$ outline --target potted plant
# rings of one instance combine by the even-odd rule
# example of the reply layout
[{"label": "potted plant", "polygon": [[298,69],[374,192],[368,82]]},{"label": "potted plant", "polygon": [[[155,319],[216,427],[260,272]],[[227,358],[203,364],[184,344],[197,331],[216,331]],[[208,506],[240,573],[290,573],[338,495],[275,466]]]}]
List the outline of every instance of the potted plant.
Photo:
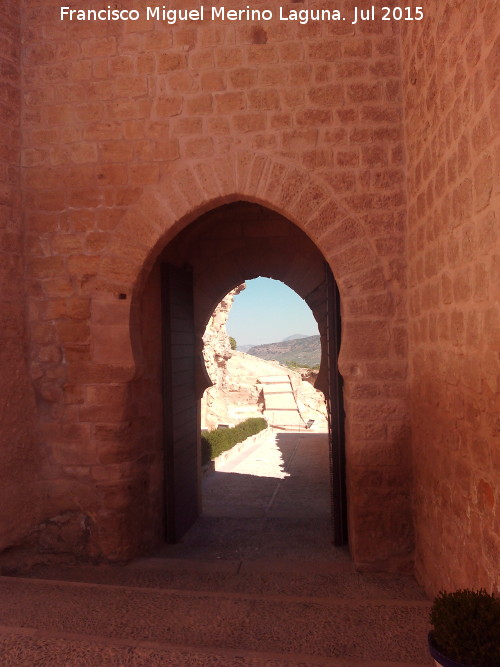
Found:
[{"label": "potted plant", "polygon": [[477,591],[462,589],[450,593],[442,591],[434,600],[431,608],[430,619],[433,629],[429,634],[429,650],[437,666],[448,667],[500,667],[500,599],[482,589]]}]

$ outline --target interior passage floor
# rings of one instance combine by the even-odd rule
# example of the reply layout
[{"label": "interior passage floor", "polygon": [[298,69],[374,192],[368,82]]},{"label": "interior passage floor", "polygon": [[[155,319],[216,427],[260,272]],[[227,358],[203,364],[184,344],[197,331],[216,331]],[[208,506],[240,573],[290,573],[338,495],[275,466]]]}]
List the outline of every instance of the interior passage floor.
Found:
[{"label": "interior passage floor", "polygon": [[258,444],[230,456],[211,473],[207,474],[203,482],[203,514],[179,544],[167,546],[162,552],[172,557],[204,557],[238,559],[259,559],[264,558],[349,560],[347,549],[335,549],[332,544],[329,468],[328,437],[326,433],[301,432],[297,433],[269,431],[267,437]]}]

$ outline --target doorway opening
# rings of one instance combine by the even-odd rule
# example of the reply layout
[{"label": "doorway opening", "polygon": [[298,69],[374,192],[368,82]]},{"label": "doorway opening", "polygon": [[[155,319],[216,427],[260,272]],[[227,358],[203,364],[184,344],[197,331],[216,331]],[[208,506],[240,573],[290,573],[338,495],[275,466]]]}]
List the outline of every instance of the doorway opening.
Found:
[{"label": "doorway opening", "polygon": [[202,513],[198,522],[188,534],[180,549],[189,551],[193,543],[208,557],[243,560],[262,558],[322,559],[341,556],[332,550],[330,535],[329,453],[327,407],[324,394],[313,387],[321,363],[321,345],[317,323],[307,303],[281,281],[260,277],[239,285],[225,296],[212,313],[203,336],[203,357],[212,385],[206,389],[201,401],[202,453],[205,473],[202,480]]},{"label": "doorway opening", "polygon": [[[338,292],[331,271],[317,247],[298,227],[282,216],[262,206],[241,201],[219,207],[201,216],[182,231],[164,249],[150,275],[142,303],[143,372],[139,390],[141,407],[151,435],[151,449],[148,461],[152,483],[150,510],[154,534],[158,537],[166,534],[168,542],[178,542],[202,512],[201,417],[201,398],[206,388],[212,384],[203,360],[202,339],[207,324],[216,306],[229,291],[247,280],[263,277],[281,281],[303,298],[313,313],[319,330],[321,359],[316,385],[327,397],[329,407],[328,472],[333,530],[324,535],[325,544],[344,545],[347,540],[342,381],[338,372],[337,361],[340,344],[340,310]],[[283,460],[288,456],[281,438]]]},{"label": "doorway opening", "polygon": [[260,277],[243,282],[224,297],[211,315],[203,336],[203,354],[205,366],[212,384],[203,394],[201,408],[201,430],[233,427],[249,418],[265,418],[271,427],[299,431],[326,431],[328,427],[326,401],[324,393],[314,388],[321,362],[321,341],[317,323],[307,303],[283,283],[269,278]]}]

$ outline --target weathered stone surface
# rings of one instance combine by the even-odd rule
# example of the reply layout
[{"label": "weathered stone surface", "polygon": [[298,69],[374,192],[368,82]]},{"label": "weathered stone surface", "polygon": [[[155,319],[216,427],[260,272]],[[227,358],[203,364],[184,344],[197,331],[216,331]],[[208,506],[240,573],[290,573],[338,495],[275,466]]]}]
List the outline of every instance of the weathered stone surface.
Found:
[{"label": "weathered stone surface", "polygon": [[[1,332],[0,429],[1,549],[22,539],[33,526],[64,511],[94,512],[95,528],[91,554],[122,558],[161,540],[162,502],[161,330],[158,257],[171,249],[174,261],[195,266],[197,325],[233,286],[258,275],[275,275],[307,299],[325,336],[324,262],[329,262],[340,290],[343,321],[340,366],[345,382],[347,477],[356,480],[355,466],[390,469],[391,503],[375,502],[368,518],[361,508],[379,491],[375,474],[349,486],[350,545],[357,562],[384,564],[412,559],[413,545],[407,511],[414,507],[418,569],[429,590],[466,584],[494,588],[498,572],[498,459],[496,403],[498,396],[498,116],[498,12],[495,0],[427,3],[422,21],[376,21],[253,26],[224,23],[171,26],[163,22],[137,22],[132,30],[99,22],[60,22],[55,0],[4,0],[0,13],[0,134],[0,254]],[[96,492],[95,479],[112,481],[130,475],[130,504],[124,509]],[[42,487],[69,488],[63,508],[37,492]],[[340,0],[339,10],[350,15],[352,2]],[[200,371],[197,388],[200,396],[207,380]],[[224,223],[224,234],[210,238],[218,223]],[[126,446],[119,436],[130,426]],[[28,378],[28,360],[37,401]],[[317,380],[324,388],[326,369]]]},{"label": "weathered stone surface", "polygon": [[[2,509],[0,524],[0,550],[22,540],[37,520],[39,511],[39,496],[37,482],[40,453],[37,449],[36,434],[36,410],[34,394],[30,379],[28,361],[28,343],[25,317],[26,305],[24,301],[23,234],[22,222],[20,157],[21,141],[19,122],[21,110],[21,8],[15,0],[6,0],[0,8],[0,42],[2,46],[0,57],[0,230],[0,502]],[[57,349],[49,347],[40,349],[44,362],[51,364],[60,357]]]},{"label": "weathered stone surface", "polygon": [[[230,378],[228,372],[228,361],[231,357],[231,348],[230,339],[226,330],[226,326],[232,304],[235,296],[245,289],[245,284],[243,283],[227,294],[218,305],[214,311],[207,325],[203,338],[203,356],[206,369],[213,386],[206,389],[202,399],[201,410],[201,422],[202,428],[212,429],[217,427],[219,423],[234,425],[229,415],[231,402],[228,384],[230,380],[234,385],[238,382],[234,375]],[[258,397],[254,398],[256,406]]]},{"label": "weathered stone surface", "polygon": [[500,331],[493,312],[498,313],[499,283],[491,269],[499,248],[498,221],[498,173],[491,162],[499,147],[499,136],[491,131],[500,114],[490,103],[498,94],[498,8],[494,2],[474,2],[467,6],[446,1],[435,6],[422,24],[405,25],[402,34],[403,86],[408,164],[408,214],[410,394],[412,423],[415,527],[417,539],[417,572],[429,592],[463,586],[498,590],[500,496],[499,439],[494,424],[494,402],[498,407]]}]

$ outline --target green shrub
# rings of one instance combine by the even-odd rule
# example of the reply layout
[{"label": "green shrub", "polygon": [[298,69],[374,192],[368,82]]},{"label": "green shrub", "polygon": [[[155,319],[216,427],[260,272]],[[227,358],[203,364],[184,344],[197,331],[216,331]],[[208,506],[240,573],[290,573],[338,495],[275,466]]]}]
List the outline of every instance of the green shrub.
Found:
[{"label": "green shrub", "polygon": [[306,363],[299,363],[295,361],[286,361],[282,363],[287,367],[292,370],[298,369],[302,369],[319,370],[320,366],[320,364],[316,364],[312,366]]},{"label": "green shrub", "polygon": [[483,589],[478,591],[461,589],[451,593],[441,591],[434,601],[431,609],[430,618],[431,623],[434,627],[432,637],[437,649],[444,655],[452,660],[476,667],[492,667],[500,665],[500,600]]},{"label": "green shrub", "polygon": [[261,418],[249,418],[234,427],[209,431],[202,431],[201,437],[202,453],[202,462],[204,465],[225,451],[229,450],[235,445],[267,428],[267,423],[265,419]]},{"label": "green shrub", "polygon": [[235,338],[233,337],[229,337],[230,345],[231,350],[236,350],[237,348],[237,342]]}]

